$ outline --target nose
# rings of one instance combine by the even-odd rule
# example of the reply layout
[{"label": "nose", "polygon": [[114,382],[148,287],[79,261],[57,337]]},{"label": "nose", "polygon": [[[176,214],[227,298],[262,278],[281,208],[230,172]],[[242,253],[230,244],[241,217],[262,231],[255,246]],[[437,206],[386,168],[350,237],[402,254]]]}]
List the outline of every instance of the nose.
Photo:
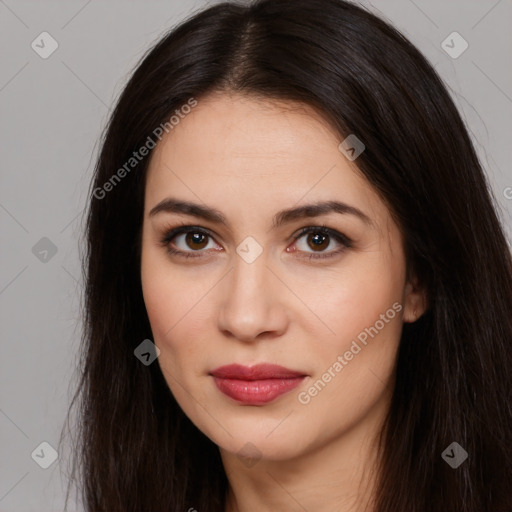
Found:
[{"label": "nose", "polygon": [[234,267],[223,281],[222,290],[223,295],[218,316],[218,326],[221,332],[226,336],[248,343],[263,339],[272,339],[280,336],[286,331],[289,320],[285,305],[286,295],[285,285],[278,279],[274,271],[269,266],[264,252],[253,263],[248,263],[242,258],[237,255],[233,263]]}]

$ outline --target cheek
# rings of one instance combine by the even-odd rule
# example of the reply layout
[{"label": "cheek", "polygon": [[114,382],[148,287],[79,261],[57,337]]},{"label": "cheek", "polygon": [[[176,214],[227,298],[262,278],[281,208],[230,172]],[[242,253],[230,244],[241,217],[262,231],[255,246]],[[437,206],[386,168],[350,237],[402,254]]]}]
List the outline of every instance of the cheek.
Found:
[{"label": "cheek", "polygon": [[179,278],[179,274],[171,274],[170,265],[165,265],[160,254],[151,248],[143,249],[141,269],[141,276],[143,296],[155,343],[162,353],[159,359],[164,359],[167,352],[174,348],[167,340],[172,338],[175,332],[186,317],[188,299],[186,294],[187,288]]},{"label": "cheek", "polygon": [[148,256],[142,270],[143,294],[155,344],[161,350],[157,360],[161,371],[169,389],[180,407],[188,417],[193,419],[197,427],[204,432],[209,432],[209,423],[200,404],[207,401],[204,395],[204,386],[201,385],[206,363],[204,342],[207,334],[204,330],[205,322],[201,321],[202,309],[201,297],[205,292],[200,295],[197,288],[190,286],[190,279],[177,272],[170,273],[169,265],[163,265],[154,257],[154,265]]},{"label": "cheek", "polygon": [[327,343],[320,343],[315,350],[315,362],[312,377],[297,397],[298,402],[305,406],[304,413],[308,418],[315,418],[322,436],[327,436],[340,431],[347,430],[368,415],[374,414],[383,403],[382,399],[391,389],[397,352],[402,329],[400,303],[383,300],[370,305],[366,302],[359,303],[361,310],[353,309],[353,316],[347,311],[339,315],[337,321],[333,325],[337,334]]},{"label": "cheek", "polygon": [[332,332],[323,336],[322,343],[315,344],[315,379],[311,385],[320,380],[316,388],[311,390],[313,395],[323,389],[325,384],[330,389],[322,392],[325,398],[345,407],[361,407],[379,393],[391,377],[401,336],[402,324],[404,273],[400,257],[394,260],[376,252],[358,260],[358,265],[347,265],[350,271],[338,273],[324,293],[324,297],[329,297],[318,310],[322,319]]},{"label": "cheek", "polygon": [[[371,255],[371,258],[361,259],[355,264],[347,262],[345,270],[337,270],[316,279],[314,287],[307,279],[296,283],[303,292],[304,302],[310,305],[325,326],[322,330],[324,341],[323,346],[339,346],[343,347],[346,342],[356,337],[366,328],[371,326],[390,310],[386,318],[386,327],[390,326],[393,320],[398,316],[396,306],[393,310],[393,303],[401,304],[403,297],[404,278],[400,263],[386,262],[384,258]],[[393,322],[395,338],[400,329],[400,322]]]},{"label": "cheek", "polygon": [[182,294],[176,292],[179,287],[176,282],[172,287],[167,286],[165,282],[161,281],[155,282],[149,281],[144,288],[144,298],[151,327],[154,338],[154,342],[161,351],[160,361],[176,361],[186,353],[193,351],[194,345],[190,343],[190,339],[196,339],[200,337],[195,333],[202,323],[191,317],[197,315],[199,311],[197,307],[190,311],[192,306],[187,305],[195,302],[187,300]]},{"label": "cheek", "polygon": [[161,340],[165,339],[167,333],[171,333],[185,317],[195,298],[200,292],[196,287],[191,287],[183,273],[174,269],[167,256],[165,248],[154,247],[149,239],[144,239],[141,262],[141,278],[144,302],[153,331],[153,334]]},{"label": "cheek", "polygon": [[169,375],[176,376],[180,381],[191,380],[193,375],[200,375],[204,370],[205,358],[204,347],[207,342],[208,334],[205,330],[207,314],[206,309],[208,305],[207,294],[214,283],[205,273],[205,279],[194,278],[193,270],[176,270],[167,260],[165,251],[148,248],[143,250],[141,269],[141,277],[144,300],[155,343],[160,350],[159,363],[170,387],[174,387]]},{"label": "cheek", "polygon": [[402,305],[391,296],[384,294],[381,296],[363,297],[359,301],[352,296],[352,300],[346,301],[345,297],[340,298],[339,308],[332,312],[330,326],[335,334],[325,338],[316,351],[319,364],[316,369],[321,373],[328,370],[341,357],[341,363],[343,368],[339,367],[337,373],[343,374],[345,378],[351,377],[347,382],[350,387],[358,387],[357,383],[364,384],[365,379],[373,372],[384,381],[388,378],[391,373],[400,339],[402,326],[401,317]]}]

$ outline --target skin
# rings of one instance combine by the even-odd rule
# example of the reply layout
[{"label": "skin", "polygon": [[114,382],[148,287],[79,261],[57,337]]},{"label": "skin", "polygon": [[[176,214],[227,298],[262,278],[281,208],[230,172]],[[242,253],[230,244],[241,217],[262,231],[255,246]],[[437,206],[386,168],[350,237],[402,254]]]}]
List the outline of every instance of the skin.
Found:
[{"label": "skin", "polygon": [[[296,103],[257,99],[223,92],[200,98],[197,106],[154,148],[147,173],[142,241],[141,275],[143,294],[156,346],[160,349],[158,363],[177,402],[194,424],[219,447],[230,486],[226,511],[333,511],[362,511],[371,500],[378,459],[375,440],[389,405],[394,382],[394,366],[403,323],[415,321],[425,310],[425,296],[407,277],[402,234],[392,219],[390,211],[356,167],[338,149],[341,138],[312,108]],[[278,364],[309,375],[299,387],[265,405],[241,405],[218,391],[209,372],[220,366],[236,362],[248,366],[263,362]],[[305,405],[298,400],[348,349],[359,334],[377,322],[396,302],[403,308]],[[280,210],[325,200],[338,200],[360,210],[370,219],[368,223],[351,214],[330,213],[308,218],[299,218],[272,230],[272,217]],[[227,218],[228,226],[182,213],[164,212],[149,216],[153,207],[170,196],[218,209]],[[191,259],[169,254],[161,241],[170,229],[182,225],[200,226],[212,235],[196,242],[179,233],[169,244],[174,248],[201,256]],[[329,236],[319,250],[311,241],[314,233],[292,240],[302,227],[325,225],[353,240],[349,248]],[[251,264],[244,260],[235,250],[250,235],[264,250]],[[313,260],[310,255],[332,253],[344,249],[332,258]]]}]

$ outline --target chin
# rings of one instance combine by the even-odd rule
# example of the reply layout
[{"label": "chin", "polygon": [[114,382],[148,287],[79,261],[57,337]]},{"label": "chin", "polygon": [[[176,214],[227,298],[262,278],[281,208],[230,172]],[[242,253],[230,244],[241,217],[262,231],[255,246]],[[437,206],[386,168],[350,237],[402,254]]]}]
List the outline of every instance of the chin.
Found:
[{"label": "chin", "polygon": [[[280,427],[273,433],[271,429],[264,431],[258,428],[240,428],[235,430],[232,437],[224,432],[222,436],[208,436],[221,450],[237,456],[243,461],[245,458],[257,460],[280,461],[292,459],[298,456],[308,448],[304,443],[304,438],[303,434],[292,435],[292,433],[283,428],[280,432],[276,432]],[[239,434],[243,431],[243,435]]]}]

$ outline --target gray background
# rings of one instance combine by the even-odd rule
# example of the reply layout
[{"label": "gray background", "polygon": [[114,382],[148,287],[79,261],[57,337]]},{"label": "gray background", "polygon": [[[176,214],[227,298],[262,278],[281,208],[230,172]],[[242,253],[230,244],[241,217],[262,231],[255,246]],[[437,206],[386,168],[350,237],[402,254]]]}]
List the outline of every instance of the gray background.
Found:
[{"label": "gray background", "polygon": [[[2,232],[0,282],[1,332],[0,381],[0,511],[62,511],[66,479],[67,453],[62,453],[48,469],[42,469],[30,455],[37,447],[41,460],[50,455],[38,447],[44,440],[56,448],[73,387],[80,333],[79,314],[81,279],[78,245],[82,227],[82,212],[98,146],[98,139],[114,101],[140,56],[156,38],[186,15],[208,4],[200,0],[132,1],[42,1],[0,0],[0,120],[1,161],[0,220]],[[393,24],[414,42],[440,72],[467,124],[492,185],[510,239],[512,232],[512,172],[510,168],[512,132],[511,0],[391,0],[360,1]],[[40,57],[30,45],[45,30],[58,42],[58,48],[47,60]],[[454,60],[440,45],[455,30],[469,43],[468,49]],[[48,238],[58,251],[54,254],[40,252],[48,246]],[[69,512],[82,509],[71,501]]]}]

